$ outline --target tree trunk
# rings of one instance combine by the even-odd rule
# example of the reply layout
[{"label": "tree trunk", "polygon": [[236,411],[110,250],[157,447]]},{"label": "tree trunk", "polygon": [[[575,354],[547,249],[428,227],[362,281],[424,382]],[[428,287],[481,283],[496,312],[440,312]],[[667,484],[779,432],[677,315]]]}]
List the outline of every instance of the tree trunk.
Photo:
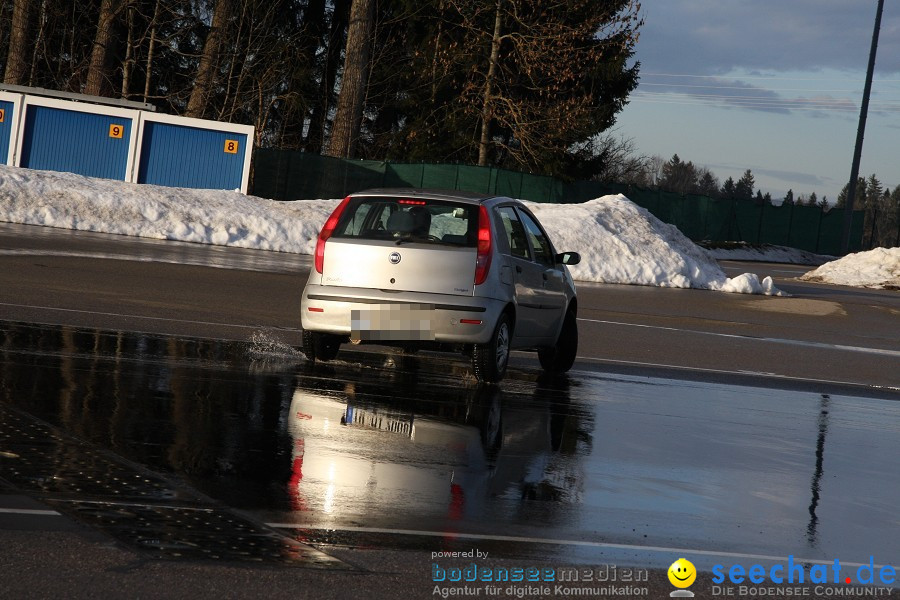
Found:
[{"label": "tree trunk", "polygon": [[193,89],[185,112],[185,116],[197,118],[202,118],[215,80],[215,72],[218,61],[223,33],[229,14],[229,0],[218,0],[216,4],[210,30],[205,41],[196,76]]},{"label": "tree trunk", "polygon": [[107,69],[109,46],[113,39],[112,31],[114,21],[122,5],[122,0],[102,0],[101,4],[97,30],[94,41],[84,92],[85,94],[99,96],[111,86],[107,85],[109,79]]},{"label": "tree trunk", "polygon": [[479,148],[478,166],[484,166],[488,165],[488,152],[490,141],[490,129],[493,112],[492,102],[493,84],[496,75],[501,39],[502,23],[501,4],[502,0],[497,0],[495,21],[491,47],[490,62],[487,76],[485,81],[482,114],[481,132]]},{"label": "tree trunk", "polygon": [[323,150],[324,126],[331,106],[335,80],[339,62],[344,32],[347,25],[348,13],[348,0],[335,0],[330,27],[326,59],[319,85],[319,101],[315,104],[310,120],[310,124],[304,146],[306,151],[318,153]]},{"label": "tree trunk", "polygon": [[4,83],[12,85],[23,85],[26,73],[26,66],[27,38],[30,16],[32,9],[32,0],[15,0],[13,9],[10,34],[8,55],[4,78]]},{"label": "tree trunk", "polygon": [[150,94],[150,86],[155,48],[157,27],[157,22],[160,4],[160,0],[157,0],[154,7],[154,13],[151,21],[150,30],[150,37],[149,41],[145,72],[145,80],[144,84],[143,101],[146,103]]},{"label": "tree trunk", "polygon": [[130,5],[127,9],[127,32],[126,53],[123,63],[122,86],[121,97],[127,100],[130,95],[131,76],[134,60],[133,56],[134,52],[133,48],[134,44],[134,8]]},{"label": "tree trunk", "polygon": [[370,51],[370,41],[374,17],[374,0],[354,0],[352,4],[345,57],[345,63],[337,109],[332,129],[332,133],[327,154],[332,156],[349,158],[355,154],[358,143],[364,103],[368,82]]}]

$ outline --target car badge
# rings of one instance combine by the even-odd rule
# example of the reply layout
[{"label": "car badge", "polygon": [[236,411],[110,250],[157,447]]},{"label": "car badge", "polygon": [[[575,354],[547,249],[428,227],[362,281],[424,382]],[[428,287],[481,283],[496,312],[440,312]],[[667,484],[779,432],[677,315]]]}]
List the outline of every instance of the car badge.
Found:
[{"label": "car badge", "polygon": [[400,253],[395,251],[396,252],[392,252],[389,256],[389,261],[393,264],[397,264],[401,261],[401,257]]}]

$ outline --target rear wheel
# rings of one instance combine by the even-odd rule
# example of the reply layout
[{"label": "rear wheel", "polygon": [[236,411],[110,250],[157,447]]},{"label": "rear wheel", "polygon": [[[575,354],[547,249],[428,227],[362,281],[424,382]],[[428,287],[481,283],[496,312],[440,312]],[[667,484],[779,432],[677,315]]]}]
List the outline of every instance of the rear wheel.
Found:
[{"label": "rear wheel", "polygon": [[539,360],[543,369],[551,373],[561,373],[569,371],[574,363],[577,354],[578,340],[577,321],[574,313],[570,310],[565,315],[562,327],[555,346],[538,349]]},{"label": "rear wheel", "polygon": [[321,361],[326,362],[335,359],[340,349],[340,338],[334,335],[326,334],[304,330],[302,337],[302,349],[308,360],[313,361]]},{"label": "rear wheel", "polygon": [[509,316],[504,313],[499,318],[490,342],[473,345],[472,361],[474,374],[479,381],[490,383],[499,382],[505,374],[509,358],[512,333],[512,328]]}]

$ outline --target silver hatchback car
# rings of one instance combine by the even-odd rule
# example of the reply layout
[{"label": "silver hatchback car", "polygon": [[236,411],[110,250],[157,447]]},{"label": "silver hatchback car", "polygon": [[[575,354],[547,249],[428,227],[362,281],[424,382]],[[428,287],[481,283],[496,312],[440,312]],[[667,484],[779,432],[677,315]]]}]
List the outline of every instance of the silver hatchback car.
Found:
[{"label": "silver hatchback car", "polygon": [[414,349],[458,350],[470,356],[477,380],[495,383],[504,377],[512,349],[535,349],[544,370],[563,373],[571,368],[577,352],[576,291],[566,265],[578,264],[580,257],[576,252],[557,253],[538,220],[521,202],[508,198],[422,190],[388,189],[359,192],[344,199],[329,217],[318,236],[313,267],[302,295],[303,350],[310,360],[334,360],[342,343],[372,343]]}]

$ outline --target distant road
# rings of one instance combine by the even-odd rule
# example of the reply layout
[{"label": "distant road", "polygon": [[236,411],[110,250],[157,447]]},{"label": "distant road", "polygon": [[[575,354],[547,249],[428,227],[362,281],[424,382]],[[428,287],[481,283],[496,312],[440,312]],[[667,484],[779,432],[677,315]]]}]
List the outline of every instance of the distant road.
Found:
[{"label": "distant road", "polygon": [[[722,266],[731,277],[744,272],[772,275],[778,287],[792,295],[788,298],[756,296],[689,290],[584,283],[578,284],[580,347],[576,369],[593,369],[799,388],[900,397],[900,293],[799,282],[793,279],[809,269],[801,266],[723,261]],[[310,265],[310,257],[271,252],[219,247],[0,223],[0,319],[107,329],[246,340],[256,331],[266,331],[288,343],[299,345],[299,299]],[[537,368],[536,359],[517,352],[516,363]]]}]

